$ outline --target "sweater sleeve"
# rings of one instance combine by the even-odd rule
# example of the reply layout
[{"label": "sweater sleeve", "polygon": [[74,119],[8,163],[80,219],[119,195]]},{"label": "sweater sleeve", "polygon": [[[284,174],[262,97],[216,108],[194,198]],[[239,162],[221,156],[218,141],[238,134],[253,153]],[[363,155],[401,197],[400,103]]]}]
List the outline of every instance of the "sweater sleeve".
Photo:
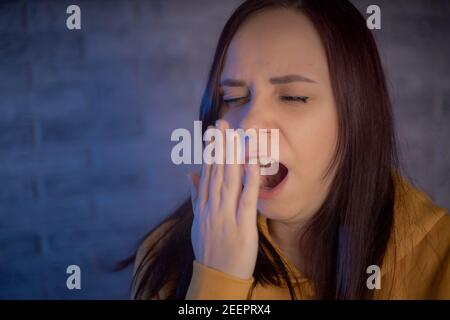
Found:
[{"label": "sweater sleeve", "polygon": [[449,300],[450,298],[450,259],[448,259],[447,265],[443,268],[445,268],[442,272],[441,278],[440,278],[438,283],[436,285],[434,293],[433,299],[442,300]]},{"label": "sweater sleeve", "polygon": [[248,279],[242,279],[228,274],[216,269],[208,267],[195,260],[193,262],[193,272],[190,284],[186,296],[186,300],[246,300],[254,280],[254,278]]}]

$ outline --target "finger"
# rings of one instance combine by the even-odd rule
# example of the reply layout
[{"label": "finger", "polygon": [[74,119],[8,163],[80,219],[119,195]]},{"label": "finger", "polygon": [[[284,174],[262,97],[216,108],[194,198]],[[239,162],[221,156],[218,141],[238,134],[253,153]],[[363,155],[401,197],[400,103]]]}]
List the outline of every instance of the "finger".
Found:
[{"label": "finger", "polygon": [[223,180],[223,173],[225,156],[224,143],[224,129],[227,125],[226,121],[218,120],[216,124],[216,127],[220,132],[214,142],[215,144],[215,161],[212,167],[209,191],[209,197],[208,202],[211,207],[212,211],[218,209],[221,199],[221,191]]},{"label": "finger", "polygon": [[[200,180],[199,189],[199,193],[197,201],[197,204],[201,210],[205,207],[209,197],[209,185],[211,173],[211,169],[212,165],[211,164],[204,161],[202,166],[202,170]],[[209,126],[208,129],[214,128],[213,126]],[[213,142],[209,141],[208,144],[209,145]]]},{"label": "finger", "polygon": [[199,189],[200,177],[195,173],[191,172],[187,174],[190,187],[191,201],[194,214],[196,214],[196,205],[195,205],[197,201]]},{"label": "finger", "polygon": [[244,185],[239,202],[238,215],[237,219],[241,223],[256,223],[257,215],[257,204],[259,189],[260,172],[260,168],[258,164],[246,164],[245,166]]},{"label": "finger", "polygon": [[242,169],[243,165],[238,162],[241,160],[241,143],[239,135],[233,131],[227,138],[225,143],[226,147],[226,158],[227,162],[224,167],[224,174],[222,192],[221,197],[222,201],[221,205],[225,207],[229,207],[233,210],[227,210],[227,212],[232,212],[234,217],[236,217],[240,193],[242,189]]}]

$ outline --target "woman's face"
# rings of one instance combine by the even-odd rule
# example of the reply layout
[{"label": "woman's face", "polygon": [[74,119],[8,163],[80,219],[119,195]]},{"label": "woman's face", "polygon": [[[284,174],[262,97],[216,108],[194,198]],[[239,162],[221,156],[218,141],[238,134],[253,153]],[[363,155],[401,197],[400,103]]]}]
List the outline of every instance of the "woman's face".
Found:
[{"label": "woman's face", "polygon": [[337,114],[330,81],[326,55],[318,33],[308,18],[300,12],[286,9],[273,9],[258,13],[250,18],[242,25],[230,44],[221,78],[221,87],[224,101],[221,110],[221,118],[227,120],[231,128],[254,129],[279,129],[279,151],[280,169],[277,177],[283,182],[273,185],[274,181],[264,178],[258,201],[258,209],[266,218],[291,222],[301,222],[311,217],[319,208],[327,194],[333,172],[323,180],[324,174],[333,157],[337,139]]}]

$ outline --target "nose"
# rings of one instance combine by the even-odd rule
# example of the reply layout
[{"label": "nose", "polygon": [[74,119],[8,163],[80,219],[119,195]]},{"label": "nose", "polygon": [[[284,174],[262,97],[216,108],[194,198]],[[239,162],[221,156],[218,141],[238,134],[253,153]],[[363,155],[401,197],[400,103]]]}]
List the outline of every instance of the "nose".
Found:
[{"label": "nose", "polygon": [[250,140],[246,139],[244,144],[245,146],[245,153],[247,157],[250,154],[260,154],[264,156],[272,155],[272,149],[276,147],[278,148],[278,141],[272,141],[274,137],[272,137],[272,129],[278,129],[276,125],[276,118],[272,111],[271,113],[270,107],[266,102],[260,99],[249,102],[242,110],[241,113],[238,127],[246,132],[250,129],[257,135],[254,138],[254,144],[250,143]]},{"label": "nose", "polygon": [[244,130],[253,129],[259,130],[260,129],[271,129],[273,126],[273,116],[271,120],[270,113],[267,109],[267,106],[261,101],[254,100],[247,104],[245,108],[244,107],[240,116],[238,127]]}]

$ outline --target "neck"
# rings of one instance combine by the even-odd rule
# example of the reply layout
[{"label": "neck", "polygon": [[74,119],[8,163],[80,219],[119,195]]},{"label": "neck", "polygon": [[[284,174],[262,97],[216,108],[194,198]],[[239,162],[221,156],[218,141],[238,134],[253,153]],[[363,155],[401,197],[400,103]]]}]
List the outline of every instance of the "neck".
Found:
[{"label": "neck", "polygon": [[285,254],[289,261],[296,266],[299,271],[303,269],[302,265],[303,265],[300,249],[300,242],[302,233],[305,223],[298,223],[288,222],[276,220],[267,219],[267,222],[270,235],[276,244],[280,247],[281,251]]}]

